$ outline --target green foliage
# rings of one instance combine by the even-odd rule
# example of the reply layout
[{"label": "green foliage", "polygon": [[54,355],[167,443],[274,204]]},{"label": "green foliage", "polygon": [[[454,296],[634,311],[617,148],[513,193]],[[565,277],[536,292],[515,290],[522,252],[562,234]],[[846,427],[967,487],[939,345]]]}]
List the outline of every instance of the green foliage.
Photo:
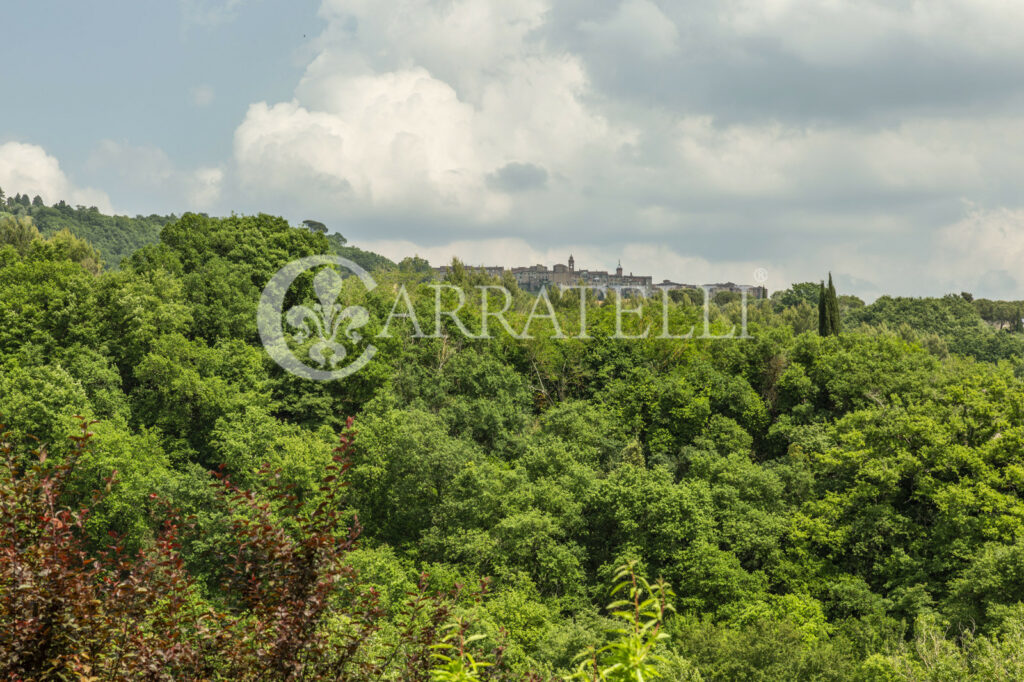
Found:
[{"label": "green foliage", "polygon": [[818,305],[818,330],[820,337],[838,335],[841,330],[841,323],[839,305],[832,279],[831,273],[829,273],[828,282],[828,287],[826,288],[823,281],[819,288]]},{"label": "green foliage", "polygon": [[949,352],[991,362],[1006,359],[1024,357],[1024,335],[995,329],[982,315],[984,304],[978,306],[958,295],[949,295],[941,298],[897,298],[882,296],[870,305],[850,312],[849,323],[897,331],[909,341],[917,341],[933,334],[943,341]]},{"label": "green foliage", "polygon": [[[326,226],[321,222],[314,220],[308,219],[303,221],[302,220],[304,226],[311,231],[326,234],[328,230]],[[339,235],[338,236],[341,242],[345,243],[344,238]]]},{"label": "green foliage", "polygon": [[841,331],[841,323],[838,300],[832,278],[831,273],[829,273],[827,295],[827,314],[829,322],[829,335],[838,335]]},{"label": "green foliage", "polygon": [[26,216],[16,216],[5,214],[0,214],[0,244],[9,245],[13,247],[20,256],[27,254],[33,242],[41,238],[41,235],[30,217]]},{"label": "green foliage", "polygon": [[149,513],[152,509],[150,495],[163,493],[170,489],[177,475],[153,432],[131,433],[122,426],[100,422],[93,427],[96,438],[92,447],[77,463],[68,480],[67,492],[71,500],[90,501],[94,491],[109,489],[105,495],[92,506],[84,530],[92,547],[106,547],[111,531],[117,535],[123,550],[131,552],[143,549],[154,539]]},{"label": "green foliage", "polygon": [[[225,480],[216,487],[219,499],[231,509],[231,552],[223,555],[216,572],[235,603],[225,607],[210,602],[187,571],[179,551],[182,527],[192,523],[174,510],[162,510],[163,526],[150,544],[128,550],[126,536],[114,534],[114,543],[91,555],[81,535],[90,531],[91,510],[64,502],[74,495],[74,479],[89,476],[81,464],[91,456],[89,422],[82,422],[66,459],[54,465],[44,447],[24,453],[8,432],[0,432],[0,609],[0,667],[10,679],[111,679],[364,680],[401,679],[475,679],[486,666],[466,648],[480,636],[465,637],[466,624],[451,612],[460,595],[445,596],[426,591],[422,579],[396,621],[403,624],[398,631],[384,629],[375,591],[362,584],[345,561],[358,536],[358,526],[347,528],[342,521],[341,487],[330,488],[308,516],[291,515],[289,530],[281,526],[272,509],[291,505],[285,489],[277,488],[261,499]],[[113,489],[121,485],[113,472],[92,498],[104,512],[132,514]],[[327,484],[345,474],[350,437],[344,433],[321,482]],[[158,496],[150,492],[147,499],[159,504]],[[455,657],[438,652],[451,649]]]},{"label": "green foliage", "polygon": [[771,299],[774,304],[780,308],[789,308],[805,303],[813,306],[817,306],[821,298],[821,293],[819,285],[812,282],[806,282],[802,283],[795,283],[788,289],[777,291],[772,294]]},{"label": "green foliage", "polygon": [[[0,219],[0,413],[13,441],[37,437],[56,467],[74,460],[59,503],[91,510],[74,535],[84,557],[99,557],[113,532],[125,556],[152,557],[161,550],[160,509],[179,509],[184,519],[176,537],[186,590],[167,600],[239,615],[248,592],[223,574],[243,519],[265,521],[279,540],[299,538],[323,503],[343,489],[323,474],[332,463],[331,440],[353,414],[358,429],[337,527],[361,527],[361,546],[346,549],[344,566],[362,576],[358,593],[328,588],[316,635],[326,648],[347,646],[359,626],[349,606],[370,598],[374,623],[360,665],[401,644],[401,653],[378,669],[379,679],[551,679],[580,673],[573,655],[592,645],[586,676],[630,669],[675,680],[1015,679],[1024,602],[1024,336],[1018,327],[1021,305],[960,295],[934,299],[881,298],[869,305],[836,293],[831,282],[798,284],[748,308],[749,340],[660,339],[660,304],[624,321],[629,333],[651,325],[649,338],[617,339],[615,305],[586,298],[589,338],[551,339],[551,320],[533,320],[532,339],[516,339],[491,318],[492,338],[469,338],[443,318],[439,337],[414,338],[409,320],[392,320],[389,337],[377,336],[403,287],[426,335],[434,332],[434,272],[423,258],[406,258],[397,265],[348,245],[342,237],[263,215],[216,218],[188,213],[147,237],[102,231],[140,227],[127,219],[98,219],[90,209],[46,208],[18,195]],[[268,358],[256,335],[254,311],[261,289],[280,266],[301,256],[335,252],[373,269],[378,288],[366,293],[352,277],[342,282],[343,293],[370,312],[364,331],[378,349],[370,365],[342,382],[310,382],[285,372]],[[602,588],[631,560],[640,604],[660,593],[665,603],[602,616]],[[474,334],[482,328],[480,289],[500,281],[455,261],[447,278],[468,288],[460,318]],[[673,333],[702,328],[703,300],[674,295],[666,304]],[[570,293],[550,296],[560,327],[572,338],[579,325],[580,298]],[[727,296],[708,306],[712,335],[740,323],[741,307]],[[538,299],[510,285],[508,322],[520,331]],[[75,455],[75,414],[101,419],[89,453]],[[209,470],[219,471],[253,505],[240,508],[208,485]],[[90,223],[111,242],[97,246],[107,271],[77,228]],[[668,589],[639,580],[642,573],[664,576],[679,593],[668,610]],[[298,280],[288,304],[312,297],[312,276]],[[254,555],[253,567],[271,572],[299,566]],[[11,475],[20,475],[33,455],[21,447]],[[461,589],[486,577],[492,581],[486,595]],[[52,212],[78,222],[45,222]]]},{"label": "green foliage", "polygon": [[[666,616],[674,610],[670,600],[675,596],[668,584],[661,580],[652,585],[642,576],[637,575],[635,561],[623,565],[613,579],[616,583],[611,591],[612,597],[618,594],[620,598],[608,604],[607,609],[619,625],[609,631],[614,640],[600,648],[593,648],[580,654],[581,660],[574,675],[568,679],[591,680],[607,680],[611,682],[639,682],[663,676],[661,670],[669,660],[657,650],[669,637],[664,628]],[[689,679],[700,680],[698,674]]]},{"label": "green foliage", "polygon": [[32,245],[27,255],[30,260],[68,260],[77,263],[90,273],[97,274],[102,270],[102,263],[100,254],[90,243],[76,236],[66,228],[45,239],[37,239]]},{"label": "green foliage", "polygon": [[16,211],[17,215],[31,218],[43,236],[50,237],[65,232],[91,245],[98,253],[97,263],[103,262],[110,267],[115,267],[130,254],[146,245],[155,243],[162,227],[172,220],[174,216],[108,216],[101,213],[94,207],[72,207],[61,201],[51,207],[47,207],[40,201],[24,207],[15,207],[9,201],[7,209]]},{"label": "green foliage", "polygon": [[474,682],[482,679],[481,675],[486,668],[492,666],[488,662],[476,660],[466,647],[474,642],[484,639],[484,634],[466,635],[468,624],[459,618],[445,627],[447,631],[442,638],[441,642],[432,646],[435,651],[433,655],[437,665],[431,670],[431,680],[437,682]]},{"label": "green foliage", "polygon": [[383,269],[384,270],[393,269],[397,267],[394,263],[385,257],[375,253],[363,250],[348,244],[346,239],[339,234],[335,233],[327,235],[329,246],[329,252],[347,259],[355,263],[370,272]]},{"label": "green foliage", "polygon": [[73,417],[77,414],[89,414],[92,410],[84,387],[62,367],[50,365],[22,367],[9,363],[6,367],[0,368],[0,412],[6,422],[18,425],[13,432],[22,438],[30,435],[59,452],[67,445],[67,436],[73,432]]},{"label": "green foliage", "polygon": [[427,275],[432,275],[433,271],[428,261],[417,256],[402,258],[397,267],[402,272],[417,273]]}]

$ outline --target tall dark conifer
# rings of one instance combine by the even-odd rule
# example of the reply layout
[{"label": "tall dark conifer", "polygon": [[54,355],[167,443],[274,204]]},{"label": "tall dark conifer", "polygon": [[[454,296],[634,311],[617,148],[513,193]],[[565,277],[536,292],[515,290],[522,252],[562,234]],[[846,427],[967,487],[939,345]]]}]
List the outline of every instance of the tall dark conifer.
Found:
[{"label": "tall dark conifer", "polygon": [[828,284],[828,305],[829,331],[830,335],[838,335],[841,330],[840,316],[837,297],[835,288],[833,284],[831,273],[829,273]]},{"label": "tall dark conifer", "polygon": [[819,336],[839,335],[840,331],[840,317],[837,296],[830,272],[827,289],[823,280],[820,285],[818,306],[819,320]]}]

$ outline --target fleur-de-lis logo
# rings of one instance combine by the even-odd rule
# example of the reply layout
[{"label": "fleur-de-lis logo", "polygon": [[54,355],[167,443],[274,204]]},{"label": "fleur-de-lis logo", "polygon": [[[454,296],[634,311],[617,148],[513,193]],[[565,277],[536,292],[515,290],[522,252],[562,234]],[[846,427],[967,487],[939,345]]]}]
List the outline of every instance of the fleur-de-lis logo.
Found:
[{"label": "fleur-de-lis logo", "polygon": [[[369,322],[368,312],[360,306],[344,306],[338,302],[344,286],[344,280],[333,268],[325,267],[313,278],[313,286],[318,301],[311,306],[297,305],[284,312],[283,307],[285,295],[296,278],[302,273],[322,265],[336,265],[355,273],[369,292],[377,285],[366,271],[355,263],[341,257],[324,255],[306,257],[290,263],[278,271],[263,290],[257,316],[259,331],[264,347],[280,366],[296,375],[320,381],[342,378],[357,371],[367,364],[377,350],[371,344],[350,364],[338,367],[349,354],[341,338],[356,344],[363,338],[357,330]],[[282,320],[295,331],[292,339],[301,345],[312,339],[307,356],[320,368],[312,367],[300,361],[286,342]]]},{"label": "fleur-de-lis logo", "polygon": [[314,304],[312,308],[302,305],[295,306],[286,313],[285,318],[289,325],[298,330],[294,339],[300,344],[315,336],[318,340],[310,346],[308,353],[310,358],[321,367],[328,365],[333,369],[347,354],[345,346],[338,342],[338,335],[342,330],[342,325],[347,321],[343,335],[356,344],[362,338],[356,329],[368,323],[369,317],[366,310],[357,306],[342,307],[337,301],[340,295],[344,281],[334,270],[325,268],[314,277],[313,285],[319,302]]}]

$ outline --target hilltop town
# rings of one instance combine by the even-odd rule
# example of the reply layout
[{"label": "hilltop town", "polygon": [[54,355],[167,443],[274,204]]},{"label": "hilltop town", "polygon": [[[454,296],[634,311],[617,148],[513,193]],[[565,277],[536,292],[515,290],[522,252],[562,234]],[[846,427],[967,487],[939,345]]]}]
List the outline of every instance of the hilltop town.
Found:
[{"label": "hilltop town", "polygon": [[[681,283],[666,279],[654,284],[652,275],[625,274],[620,261],[613,273],[603,270],[576,269],[575,258],[570,254],[567,263],[558,263],[549,268],[542,264],[506,268],[502,266],[490,266],[468,267],[473,270],[482,271],[491,276],[501,278],[507,272],[514,278],[518,286],[525,291],[536,292],[544,288],[585,285],[593,288],[602,296],[609,290],[620,290],[624,293],[641,293],[646,297],[661,291],[708,288],[710,298],[723,291],[740,293],[745,290],[750,298],[758,299],[767,297],[767,289],[762,286],[736,284],[729,282],[702,285]],[[434,267],[435,274],[442,280],[446,277],[450,269],[450,265]]]}]

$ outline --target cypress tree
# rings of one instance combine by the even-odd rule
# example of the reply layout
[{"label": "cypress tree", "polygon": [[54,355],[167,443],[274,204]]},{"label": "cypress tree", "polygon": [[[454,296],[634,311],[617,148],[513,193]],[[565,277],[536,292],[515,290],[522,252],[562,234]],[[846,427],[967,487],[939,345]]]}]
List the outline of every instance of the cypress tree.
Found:
[{"label": "cypress tree", "polygon": [[831,273],[829,273],[828,290],[828,303],[829,333],[832,335],[838,335],[841,330],[840,316],[837,297],[835,288],[833,284]]},{"label": "cypress tree", "polygon": [[837,295],[830,272],[827,289],[823,280],[820,285],[818,307],[819,321],[819,336],[839,335],[841,326]]}]

